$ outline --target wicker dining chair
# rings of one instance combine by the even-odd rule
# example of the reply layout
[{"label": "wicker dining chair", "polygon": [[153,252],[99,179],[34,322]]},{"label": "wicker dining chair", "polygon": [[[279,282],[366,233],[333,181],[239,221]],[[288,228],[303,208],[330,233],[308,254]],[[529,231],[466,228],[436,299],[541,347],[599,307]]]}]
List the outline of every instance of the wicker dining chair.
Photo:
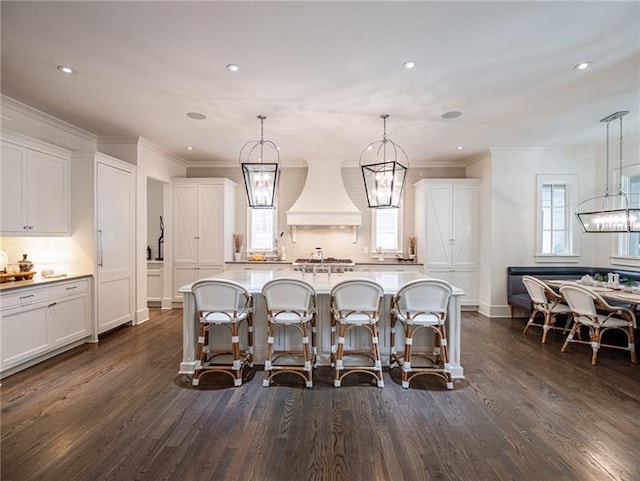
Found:
[{"label": "wicker dining chair", "polygon": [[[592,349],[592,365],[596,365],[599,349],[605,347],[625,350],[630,352],[631,363],[637,364],[637,360],[634,342],[634,330],[636,326],[636,319],[634,313],[629,309],[623,307],[610,305],[596,292],[586,287],[574,285],[564,285],[559,289],[573,312],[573,325],[561,349],[562,353],[566,351],[570,343],[576,343],[589,344]],[[628,345],[624,346],[602,343],[602,337],[608,330],[619,330],[626,334]],[[575,339],[575,335],[582,326],[588,329],[590,336],[590,341]]]},{"label": "wicker dining chair", "polygon": [[[542,327],[542,344],[546,343],[547,337],[550,330],[557,330],[568,332],[572,314],[570,307],[565,303],[562,295],[556,293],[545,283],[536,277],[525,275],[521,278],[533,302],[533,309],[522,334],[526,334],[528,329],[532,326]],[[558,316],[566,316],[568,321],[562,326],[556,325]],[[543,315],[542,323],[534,321],[539,314]]]}]

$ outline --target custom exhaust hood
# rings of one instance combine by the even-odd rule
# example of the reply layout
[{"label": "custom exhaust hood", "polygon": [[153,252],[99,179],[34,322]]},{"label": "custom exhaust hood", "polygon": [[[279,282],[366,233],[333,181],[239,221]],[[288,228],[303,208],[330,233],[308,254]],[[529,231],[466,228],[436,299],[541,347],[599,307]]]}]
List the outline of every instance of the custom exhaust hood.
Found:
[{"label": "custom exhaust hood", "polygon": [[342,180],[341,165],[344,159],[338,158],[307,158],[306,161],[308,165],[307,177],[302,192],[291,208],[287,212],[287,225],[291,227],[292,241],[296,242],[296,226],[348,226],[352,228],[355,243],[357,239],[357,228],[362,222],[362,213],[353,203],[346,191]]}]

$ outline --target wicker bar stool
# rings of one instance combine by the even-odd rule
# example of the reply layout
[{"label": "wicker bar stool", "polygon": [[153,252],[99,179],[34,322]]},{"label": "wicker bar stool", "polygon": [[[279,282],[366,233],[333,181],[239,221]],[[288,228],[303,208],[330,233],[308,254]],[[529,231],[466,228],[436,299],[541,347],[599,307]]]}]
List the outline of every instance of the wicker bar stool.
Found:
[{"label": "wicker bar stool", "polygon": [[[269,386],[274,376],[286,372],[296,374],[304,379],[306,387],[312,388],[313,384],[313,368],[316,362],[315,329],[316,295],[314,287],[306,281],[293,278],[279,278],[267,282],[263,287],[262,291],[267,309],[267,349],[265,359],[265,370],[263,386]],[[293,327],[300,333],[302,340],[302,350],[287,349],[274,350],[274,339],[277,330],[286,330],[288,326]],[[312,346],[309,345],[309,334],[312,334]]]},{"label": "wicker bar stool", "polygon": [[[234,381],[234,386],[241,386],[243,377],[243,371],[245,366],[253,367],[253,347],[252,296],[243,286],[233,281],[221,279],[207,279],[194,282],[192,286],[196,309],[200,325],[197,349],[196,367],[192,382],[193,386],[198,386],[201,378],[205,373],[220,372],[230,375]],[[229,330],[231,339],[230,348],[216,349],[210,347],[213,329],[217,326],[224,326]],[[247,350],[241,350],[240,343],[240,329],[243,322],[247,322]]]},{"label": "wicker bar stool", "polygon": [[[435,375],[445,380],[447,389],[453,389],[452,375],[447,368],[448,360],[446,325],[446,319],[449,301],[452,293],[451,287],[447,282],[436,279],[420,279],[403,284],[393,298],[391,307],[392,313],[390,342],[391,346],[390,367],[400,366],[402,370],[402,387],[406,389],[413,378],[420,375]],[[413,345],[414,333],[422,328],[433,330],[433,347],[416,350]],[[395,341],[395,327],[399,321],[404,329],[404,350],[402,356],[396,352]],[[420,365],[411,361],[420,359]]]},{"label": "wicker bar stool", "polygon": [[[384,291],[378,283],[368,279],[351,279],[337,283],[331,291],[332,336],[332,364],[334,368],[334,386],[339,388],[344,377],[355,372],[361,372],[369,374],[376,380],[378,388],[384,386],[378,337],[378,324]],[[355,328],[363,328],[369,331],[371,338],[371,348],[367,350],[345,349],[345,337],[348,331]],[[344,360],[345,356],[350,357],[354,356],[367,358],[367,363],[362,362],[345,364]]]}]

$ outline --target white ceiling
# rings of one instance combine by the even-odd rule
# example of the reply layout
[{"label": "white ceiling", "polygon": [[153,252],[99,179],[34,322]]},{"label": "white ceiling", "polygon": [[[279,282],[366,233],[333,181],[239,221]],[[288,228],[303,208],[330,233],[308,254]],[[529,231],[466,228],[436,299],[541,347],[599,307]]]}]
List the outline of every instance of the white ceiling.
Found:
[{"label": "white ceiling", "polygon": [[[640,128],[640,2],[627,2],[227,2],[1,2],[2,93],[100,136],[143,136],[195,165],[236,164],[243,143],[259,138],[258,114],[266,114],[265,137],[280,145],[283,165],[308,157],[337,156],[356,164],[363,146],[382,137],[381,113],[389,113],[387,135],[407,150],[410,164],[459,162],[491,147],[535,147],[602,142],[605,130],[599,119],[618,110],[632,111],[624,120],[627,135],[638,135]],[[463,116],[449,121],[440,116],[450,110],[461,110]],[[68,64],[78,71],[65,77],[55,67]],[[201,112],[209,117],[203,121],[187,119],[186,112]],[[572,66],[587,59],[593,66],[581,72]],[[418,64],[412,72],[400,68],[410,58]],[[240,65],[241,71],[234,74],[224,69],[229,62]]]}]

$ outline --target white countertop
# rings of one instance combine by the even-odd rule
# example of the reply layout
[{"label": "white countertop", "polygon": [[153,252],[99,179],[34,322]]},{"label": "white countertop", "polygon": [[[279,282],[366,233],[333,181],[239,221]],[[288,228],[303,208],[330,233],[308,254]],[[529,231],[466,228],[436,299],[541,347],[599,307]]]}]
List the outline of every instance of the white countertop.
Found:
[{"label": "white countertop", "polygon": [[[302,279],[312,284],[318,294],[329,294],[333,286],[339,282],[347,279],[364,278],[376,281],[383,287],[385,294],[395,294],[401,286],[410,281],[430,277],[418,272],[377,271],[359,272],[333,273],[332,274],[320,273],[314,275],[310,273],[303,274],[299,271],[287,270],[228,270],[213,277],[232,280],[241,284],[252,294],[260,293],[264,284],[271,279],[287,277]],[[460,296],[465,294],[459,287],[453,287],[453,296]],[[191,284],[180,287],[179,291],[185,293],[191,292]]]},{"label": "white countertop", "polygon": [[4,292],[10,290],[20,288],[40,286],[44,286],[55,283],[92,276],[89,274],[69,274],[63,277],[47,278],[42,278],[40,275],[36,274],[33,279],[16,281],[11,281],[0,283],[0,291]]}]

